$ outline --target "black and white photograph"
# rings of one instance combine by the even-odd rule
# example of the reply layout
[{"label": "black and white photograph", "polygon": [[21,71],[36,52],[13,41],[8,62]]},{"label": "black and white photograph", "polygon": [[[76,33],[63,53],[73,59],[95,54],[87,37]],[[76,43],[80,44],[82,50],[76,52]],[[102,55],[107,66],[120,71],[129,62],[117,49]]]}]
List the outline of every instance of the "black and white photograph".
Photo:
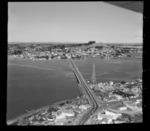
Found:
[{"label": "black and white photograph", "polygon": [[7,126],[15,125],[16,126],[67,126],[90,125],[100,125],[109,124],[118,125],[126,123],[143,123],[143,110],[142,106],[143,98],[143,68],[142,64],[143,58],[143,5],[144,1],[88,1],[56,2],[8,2],[8,21],[7,25],[8,30],[7,61],[7,89],[6,122]]}]

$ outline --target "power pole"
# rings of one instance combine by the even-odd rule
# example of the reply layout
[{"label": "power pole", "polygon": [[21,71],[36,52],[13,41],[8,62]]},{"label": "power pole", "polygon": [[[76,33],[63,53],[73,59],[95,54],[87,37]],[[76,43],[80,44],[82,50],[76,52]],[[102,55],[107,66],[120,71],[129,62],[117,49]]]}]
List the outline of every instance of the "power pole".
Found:
[{"label": "power pole", "polygon": [[92,84],[95,84],[96,83],[96,79],[95,66],[95,62],[93,65],[93,69],[92,80]]}]

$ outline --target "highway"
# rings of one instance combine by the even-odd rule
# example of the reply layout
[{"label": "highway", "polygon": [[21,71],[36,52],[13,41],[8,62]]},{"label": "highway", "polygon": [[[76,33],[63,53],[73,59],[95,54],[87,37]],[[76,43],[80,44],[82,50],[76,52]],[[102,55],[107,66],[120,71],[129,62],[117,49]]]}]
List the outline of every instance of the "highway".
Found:
[{"label": "highway", "polygon": [[85,80],[79,71],[77,67],[74,62],[70,59],[69,58],[70,62],[71,60],[72,68],[78,80],[80,85],[84,88],[85,92],[86,92],[87,98],[89,102],[92,107],[91,108],[87,113],[82,116],[82,120],[81,118],[78,123],[79,125],[83,125],[85,122],[90,116],[92,114],[97,110],[99,106],[97,101],[95,95],[92,94],[94,93],[92,93],[90,88],[87,84]]}]

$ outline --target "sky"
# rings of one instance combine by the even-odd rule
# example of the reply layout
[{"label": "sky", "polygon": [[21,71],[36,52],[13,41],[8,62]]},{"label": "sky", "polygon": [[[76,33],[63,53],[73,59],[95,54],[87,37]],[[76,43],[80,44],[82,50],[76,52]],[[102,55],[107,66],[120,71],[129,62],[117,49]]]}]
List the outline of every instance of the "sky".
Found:
[{"label": "sky", "polygon": [[8,2],[8,42],[87,42],[91,41],[102,42],[112,42],[112,43],[116,42],[142,43],[143,27],[143,14],[141,14],[136,12],[112,5],[102,2]]}]

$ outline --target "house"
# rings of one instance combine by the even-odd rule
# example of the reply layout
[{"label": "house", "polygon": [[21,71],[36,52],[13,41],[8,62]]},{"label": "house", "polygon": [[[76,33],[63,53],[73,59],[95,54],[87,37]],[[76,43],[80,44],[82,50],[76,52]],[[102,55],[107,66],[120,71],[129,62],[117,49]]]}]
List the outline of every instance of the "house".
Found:
[{"label": "house", "polygon": [[68,117],[74,116],[76,114],[71,110],[64,110],[58,115],[57,115],[56,119],[62,119]]},{"label": "house", "polygon": [[90,106],[91,108],[91,106],[87,104],[88,105],[81,105],[80,104],[79,109],[83,110],[87,110]]},{"label": "house", "polygon": [[106,110],[104,113],[106,114],[103,114],[99,113],[98,116],[98,120],[108,119],[106,120],[108,120],[107,123],[112,123],[112,120],[114,120],[118,118],[118,117],[122,115],[118,113],[114,113]]},{"label": "house", "polygon": [[127,110],[127,107],[120,107],[119,109],[120,111],[125,110]]},{"label": "house", "polygon": [[119,117],[120,116],[122,115],[118,113],[114,113],[106,110],[105,113],[105,114],[113,117],[113,119],[115,119]]}]

